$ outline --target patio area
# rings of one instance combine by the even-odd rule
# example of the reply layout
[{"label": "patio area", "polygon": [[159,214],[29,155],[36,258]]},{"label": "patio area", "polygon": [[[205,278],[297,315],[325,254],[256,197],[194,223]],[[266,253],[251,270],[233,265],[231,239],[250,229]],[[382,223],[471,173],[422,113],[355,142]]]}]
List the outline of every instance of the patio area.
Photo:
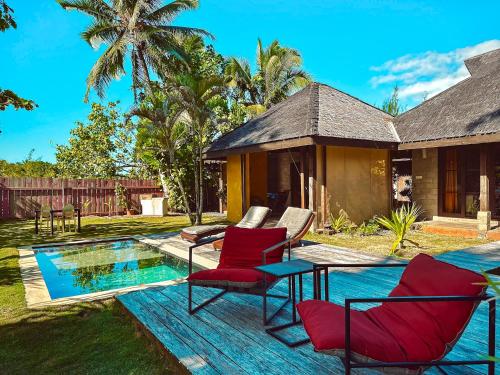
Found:
[{"label": "patio area", "polygon": [[[242,374],[270,373],[275,374],[292,374],[343,373],[343,365],[338,358],[314,352],[312,346],[308,344],[291,349],[265,333],[261,321],[261,298],[253,296],[229,294],[193,315],[187,313],[187,284],[174,286],[151,288],[118,296],[118,300],[142,329],[158,343],[162,349],[178,360],[181,369],[197,374],[237,373]],[[342,304],[345,297],[385,297],[399,280],[402,269],[388,268],[384,269],[345,269],[330,276],[330,300]],[[469,358],[481,358],[487,351],[487,304],[482,303],[477,310],[463,335],[447,358],[455,360]],[[307,242],[305,246],[292,250],[293,257],[318,262],[352,263],[387,262],[388,258],[376,257],[346,249]],[[476,271],[488,270],[500,264],[500,242],[495,242],[440,255],[436,258],[456,265]],[[188,244],[175,235],[149,239],[155,245],[180,257],[187,258]],[[219,253],[207,246],[195,252],[197,256],[194,261],[206,267],[211,267],[217,264]],[[487,366],[468,367],[449,367],[445,369],[451,374],[484,374]],[[291,308],[289,304],[274,320],[273,324],[282,324],[291,320]],[[193,296],[195,304],[214,294],[202,288],[193,288]],[[304,278],[304,299],[312,298],[312,278],[307,274]],[[306,337],[302,326],[293,328],[285,335],[289,338],[298,339]],[[286,293],[286,281],[282,281],[274,288],[278,291]],[[497,329],[497,351],[500,349],[500,333]],[[354,373],[372,373],[365,369]],[[427,373],[439,373],[435,368]]]}]

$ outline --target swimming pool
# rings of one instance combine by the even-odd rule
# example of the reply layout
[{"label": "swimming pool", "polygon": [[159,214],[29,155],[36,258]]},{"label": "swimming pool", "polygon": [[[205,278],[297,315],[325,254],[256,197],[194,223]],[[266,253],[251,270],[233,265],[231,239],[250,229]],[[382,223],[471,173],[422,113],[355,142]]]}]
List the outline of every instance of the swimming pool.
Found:
[{"label": "swimming pool", "polygon": [[[36,259],[51,298],[54,299],[122,288],[139,285],[184,278],[188,275],[188,265],[185,261],[164,253],[152,246],[133,239],[125,239],[116,241],[45,247],[38,247],[34,250]],[[193,267],[194,271],[198,269]]]}]

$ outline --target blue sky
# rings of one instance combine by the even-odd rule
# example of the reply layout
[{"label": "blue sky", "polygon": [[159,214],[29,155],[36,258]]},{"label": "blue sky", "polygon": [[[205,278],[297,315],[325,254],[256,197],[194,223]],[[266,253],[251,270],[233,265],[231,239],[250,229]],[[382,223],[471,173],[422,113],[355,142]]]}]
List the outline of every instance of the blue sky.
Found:
[{"label": "blue sky", "polygon": [[[176,20],[177,24],[205,28],[217,37],[213,43],[222,54],[254,60],[257,37],[261,37],[265,44],[277,38],[282,44],[301,50],[305,68],[317,81],[329,84],[372,104],[380,104],[390,93],[395,84],[399,84],[404,102],[410,107],[433,95],[468,75],[461,62],[464,58],[496,48],[500,48],[500,29],[498,25],[499,1],[379,1],[269,0],[200,0],[200,9],[183,15]],[[79,34],[89,22],[89,18],[81,14],[62,10],[55,0],[9,0],[9,5],[14,8],[18,29],[0,34],[0,87],[12,89],[22,96],[33,99],[40,105],[34,112],[8,110],[0,113],[0,159],[20,161],[34,148],[36,156],[48,161],[54,161],[55,145],[66,143],[75,120],[85,120],[90,104],[84,104],[85,78],[99,54],[81,40]],[[120,100],[124,110],[131,102],[130,81],[126,76],[110,85],[106,100]]]}]

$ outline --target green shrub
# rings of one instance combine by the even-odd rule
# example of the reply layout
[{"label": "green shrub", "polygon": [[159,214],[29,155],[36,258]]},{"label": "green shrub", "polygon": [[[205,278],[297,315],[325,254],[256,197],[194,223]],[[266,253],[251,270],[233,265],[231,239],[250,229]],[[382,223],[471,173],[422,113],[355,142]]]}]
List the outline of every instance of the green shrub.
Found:
[{"label": "green shrub", "polygon": [[420,206],[419,206],[414,203],[410,205],[404,205],[400,208],[391,212],[390,218],[385,217],[377,218],[378,223],[392,232],[396,238],[391,248],[389,255],[394,255],[400,250],[404,248],[405,241],[412,243],[418,247],[418,244],[406,238],[407,232],[410,230],[411,226],[423,212]]},{"label": "green shrub", "polygon": [[330,215],[330,226],[331,230],[335,233],[345,233],[346,231],[350,231],[352,227],[355,224],[353,224],[345,210],[341,209],[339,210],[339,214],[336,218],[331,212]]},{"label": "green shrub", "polygon": [[357,233],[362,236],[368,236],[376,234],[380,229],[380,227],[378,223],[377,224],[377,219],[376,217],[364,222],[360,225],[357,228]]}]

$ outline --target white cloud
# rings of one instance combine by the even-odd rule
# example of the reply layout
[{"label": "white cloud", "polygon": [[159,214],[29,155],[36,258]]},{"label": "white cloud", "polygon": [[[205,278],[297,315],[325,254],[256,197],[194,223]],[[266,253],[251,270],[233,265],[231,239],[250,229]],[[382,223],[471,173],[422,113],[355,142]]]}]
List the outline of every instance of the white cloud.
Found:
[{"label": "white cloud", "polygon": [[465,59],[499,48],[500,48],[500,40],[490,40],[475,45],[453,50],[449,52],[441,53],[430,51],[418,54],[411,54],[405,55],[393,60],[390,60],[379,66],[372,67],[371,70],[378,73],[370,81],[373,87],[377,87],[383,85],[398,85],[400,89],[400,97],[410,100],[425,97],[430,98],[469,76],[468,71],[463,63]]}]

